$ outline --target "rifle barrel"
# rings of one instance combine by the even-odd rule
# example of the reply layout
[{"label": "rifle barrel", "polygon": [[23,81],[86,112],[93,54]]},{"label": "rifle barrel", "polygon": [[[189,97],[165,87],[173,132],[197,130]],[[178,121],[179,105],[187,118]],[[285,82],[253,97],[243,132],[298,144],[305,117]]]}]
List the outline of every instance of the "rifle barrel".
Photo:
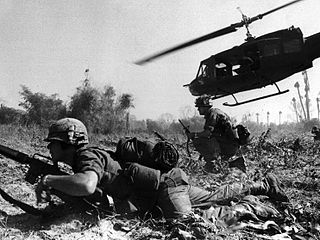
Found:
[{"label": "rifle barrel", "polygon": [[30,157],[26,154],[10,148],[0,144],[0,154],[4,155],[4,156],[15,160],[20,163],[24,164],[28,164],[30,159]]},{"label": "rifle barrel", "polygon": [[154,131],[154,134],[162,141],[166,141],[166,138],[164,137],[156,131]]},{"label": "rifle barrel", "polygon": [[189,128],[185,126],[183,122],[179,119],[178,120],[182,126],[185,131],[189,133],[190,132]]}]

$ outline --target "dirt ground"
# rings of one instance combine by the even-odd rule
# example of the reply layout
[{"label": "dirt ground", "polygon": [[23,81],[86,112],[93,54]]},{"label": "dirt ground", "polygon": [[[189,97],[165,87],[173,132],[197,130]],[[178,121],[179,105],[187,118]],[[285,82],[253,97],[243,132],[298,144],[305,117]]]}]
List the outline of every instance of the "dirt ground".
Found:
[{"label": "dirt ground", "polygon": [[[274,172],[283,183],[283,187],[290,200],[290,206],[282,207],[283,221],[276,223],[281,227],[281,232],[262,231],[249,225],[238,225],[230,229],[222,229],[218,230],[213,226],[207,226],[196,213],[193,219],[182,222],[169,223],[163,220],[149,219],[128,218],[114,214],[109,215],[93,212],[76,213],[63,208],[57,208],[58,213],[44,217],[33,216],[26,213],[17,207],[9,203],[0,196],[0,239],[43,239],[47,240],[56,239],[172,239],[320,239],[320,228],[319,224],[320,200],[319,182],[320,174],[320,143],[314,143],[311,138],[298,136],[302,139],[295,148],[295,138],[285,138],[279,142],[266,138],[258,138],[249,146],[242,150],[247,161],[248,177],[253,178],[270,171]],[[28,167],[17,163],[0,155],[0,188],[15,198],[40,209],[46,206],[36,205],[34,186],[23,180]],[[211,190],[218,186],[235,180],[240,175],[229,177],[218,175],[209,176],[203,173],[201,165],[197,159],[197,155],[193,153],[192,158],[188,158],[183,145],[178,145],[181,156],[180,165],[190,176],[190,181],[196,185]],[[0,143],[27,153],[31,153],[35,151],[45,151],[45,146],[39,145],[38,141],[28,143],[13,139]]]}]

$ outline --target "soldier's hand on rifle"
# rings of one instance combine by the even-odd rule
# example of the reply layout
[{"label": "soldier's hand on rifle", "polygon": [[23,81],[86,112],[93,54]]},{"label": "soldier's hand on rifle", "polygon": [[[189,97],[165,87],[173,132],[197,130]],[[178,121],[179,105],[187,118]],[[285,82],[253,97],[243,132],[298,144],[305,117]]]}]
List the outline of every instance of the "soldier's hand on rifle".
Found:
[{"label": "soldier's hand on rifle", "polygon": [[42,177],[38,184],[37,185],[35,191],[37,200],[37,204],[41,203],[50,202],[51,200],[51,195],[50,191],[51,189],[50,187],[46,185],[46,179],[47,175],[43,177]]},{"label": "soldier's hand on rifle", "polygon": [[194,139],[196,134],[196,133],[188,131],[185,132],[185,133],[188,139]]}]

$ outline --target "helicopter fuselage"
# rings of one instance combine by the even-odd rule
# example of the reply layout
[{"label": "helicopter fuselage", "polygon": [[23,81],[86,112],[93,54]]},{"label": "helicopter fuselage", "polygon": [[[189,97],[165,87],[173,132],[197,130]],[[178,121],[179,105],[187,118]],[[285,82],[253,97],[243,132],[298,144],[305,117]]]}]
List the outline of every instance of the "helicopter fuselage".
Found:
[{"label": "helicopter fuselage", "polygon": [[219,53],[208,58],[202,61],[195,79],[191,83],[187,85],[192,95],[197,96],[204,94],[211,95],[213,99],[245,91],[264,87],[282,80],[296,73],[312,67],[312,61],[320,56],[320,32],[304,39],[301,30],[297,28],[293,27],[266,34],[254,39],[250,39],[241,45]]}]

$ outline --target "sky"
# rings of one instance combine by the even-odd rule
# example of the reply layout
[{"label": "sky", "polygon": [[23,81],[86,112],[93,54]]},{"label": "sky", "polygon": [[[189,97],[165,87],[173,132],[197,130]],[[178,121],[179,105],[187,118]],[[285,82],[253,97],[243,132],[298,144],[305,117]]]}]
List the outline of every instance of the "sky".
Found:
[{"label": "sky", "polygon": [[[165,113],[170,113],[175,118],[179,118],[184,109],[192,108],[195,99],[183,85],[194,79],[201,60],[244,42],[246,32],[244,28],[230,34],[204,42],[161,58],[143,66],[135,65],[135,61],[158,52],[241,21],[241,15],[237,7],[247,16],[252,17],[289,2],[284,0],[187,0],[138,0],[117,1],[113,0],[54,0],[1,0],[0,5],[0,50],[2,57],[0,64],[0,103],[10,107],[18,108],[18,104],[22,101],[20,94],[21,85],[25,85],[33,92],[40,92],[48,95],[55,94],[67,103],[85,78],[84,71],[89,67],[89,77],[93,86],[101,89],[107,85],[113,86],[118,94],[129,93],[133,95],[135,108],[130,111],[138,119],[157,119]],[[214,105],[239,120],[245,114],[251,114],[254,121],[257,112],[261,121],[266,121],[267,112],[270,112],[270,121],[277,123],[280,110],[284,121],[294,121],[295,117],[290,103],[293,97],[298,98],[295,82],[299,82],[302,90],[304,85],[302,74],[298,73],[278,83],[281,90],[289,89],[289,93],[236,107],[226,107],[221,103],[234,101],[231,96],[214,101]],[[251,24],[250,31],[252,35],[259,36],[269,32],[287,28],[291,26],[300,27],[305,37],[309,36],[320,31],[318,20],[320,9],[320,0],[304,0],[267,16]],[[320,59],[313,61],[314,66],[307,71],[310,85],[311,117],[317,117],[316,98],[320,92]],[[275,86],[260,89],[246,92],[237,95],[239,101],[275,92]]]}]

